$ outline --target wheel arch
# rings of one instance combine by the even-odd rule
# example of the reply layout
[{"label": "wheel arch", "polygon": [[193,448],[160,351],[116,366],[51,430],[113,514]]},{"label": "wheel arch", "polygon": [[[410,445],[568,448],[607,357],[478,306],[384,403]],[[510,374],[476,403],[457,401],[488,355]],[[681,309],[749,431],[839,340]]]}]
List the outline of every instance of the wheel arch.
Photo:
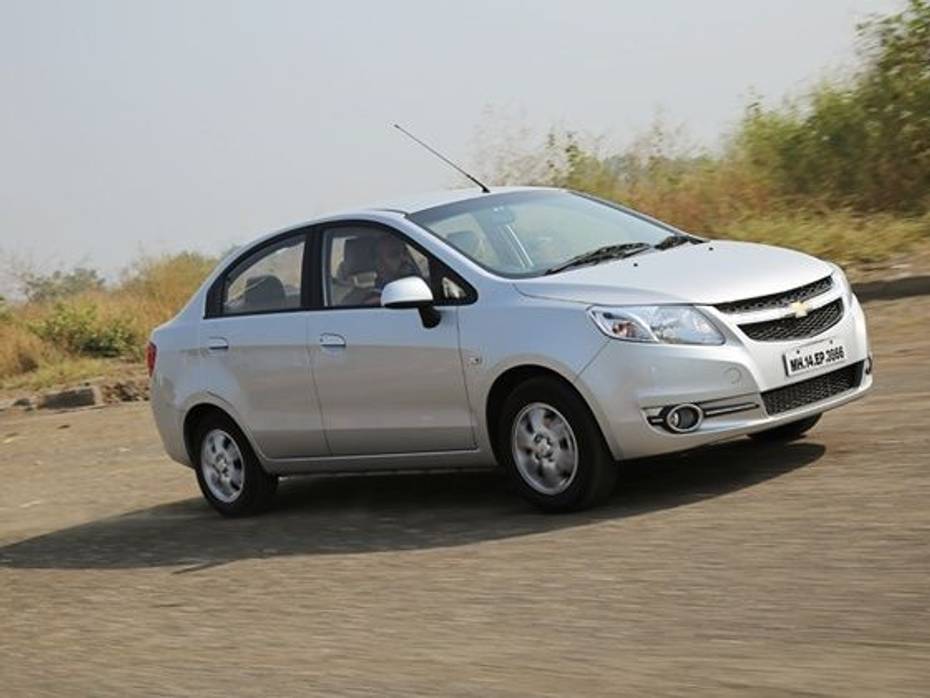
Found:
[{"label": "wheel arch", "polygon": [[256,456],[263,469],[265,468],[263,460],[251,436],[241,423],[230,411],[215,403],[205,401],[194,404],[186,411],[183,422],[182,429],[185,448],[192,466],[196,468],[198,461],[197,446],[194,442],[197,426],[203,419],[213,413],[231,421],[246,438],[248,445]]},{"label": "wheel arch", "polygon": [[485,402],[485,424],[492,452],[497,462],[501,462],[498,443],[499,422],[504,402],[509,394],[520,385],[528,380],[541,377],[550,378],[557,381],[576,394],[588,409],[607,444],[612,444],[605,433],[603,423],[598,412],[592,405],[588,398],[573,381],[555,369],[538,364],[527,363],[510,367],[499,375],[492,384]]}]

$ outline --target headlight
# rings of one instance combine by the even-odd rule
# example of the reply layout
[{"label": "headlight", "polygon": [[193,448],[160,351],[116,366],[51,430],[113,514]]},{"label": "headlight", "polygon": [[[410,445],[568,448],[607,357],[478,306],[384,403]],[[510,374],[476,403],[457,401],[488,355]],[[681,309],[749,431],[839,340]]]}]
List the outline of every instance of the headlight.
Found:
[{"label": "headlight", "polygon": [[690,306],[625,306],[623,307],[594,307],[588,310],[589,315],[601,331],[609,337],[626,341],[679,344],[718,345],[725,343],[724,337],[702,312]]}]

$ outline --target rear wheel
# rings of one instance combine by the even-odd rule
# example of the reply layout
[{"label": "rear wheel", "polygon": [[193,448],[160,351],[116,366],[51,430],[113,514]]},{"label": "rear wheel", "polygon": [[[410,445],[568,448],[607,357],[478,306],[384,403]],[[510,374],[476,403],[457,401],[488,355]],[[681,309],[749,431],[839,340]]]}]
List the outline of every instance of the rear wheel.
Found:
[{"label": "rear wheel", "polygon": [[542,377],[532,379],[518,386],[505,401],[497,431],[498,451],[515,487],[524,498],[545,511],[556,512],[579,510],[601,503],[610,495],[616,482],[618,468],[588,407],[576,393],[558,380]]},{"label": "rear wheel", "polygon": [[801,437],[818,423],[821,418],[821,413],[813,416],[799,420],[764,431],[750,434],[750,437],[761,442],[770,442],[789,441],[797,439]]},{"label": "rear wheel", "polygon": [[196,475],[203,496],[220,514],[232,517],[252,515],[267,508],[273,498],[277,485],[277,477],[264,471],[244,435],[230,419],[221,414],[208,415],[198,426]]}]

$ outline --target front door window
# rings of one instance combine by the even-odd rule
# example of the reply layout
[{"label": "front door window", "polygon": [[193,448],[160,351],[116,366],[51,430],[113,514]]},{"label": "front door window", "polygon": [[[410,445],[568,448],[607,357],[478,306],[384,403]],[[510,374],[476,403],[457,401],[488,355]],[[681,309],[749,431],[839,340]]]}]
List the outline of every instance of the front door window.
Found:
[{"label": "front door window", "polygon": [[429,262],[425,256],[397,235],[379,228],[365,227],[345,227],[327,231],[324,240],[324,302],[327,307],[356,307],[379,306],[381,292],[386,284],[398,279],[417,275],[430,284]]}]

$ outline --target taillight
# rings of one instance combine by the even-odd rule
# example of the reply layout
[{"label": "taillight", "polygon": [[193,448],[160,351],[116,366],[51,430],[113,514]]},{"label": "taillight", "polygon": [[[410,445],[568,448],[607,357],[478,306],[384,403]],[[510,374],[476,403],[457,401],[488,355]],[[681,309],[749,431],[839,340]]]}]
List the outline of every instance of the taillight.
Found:
[{"label": "taillight", "polygon": [[149,376],[151,377],[154,371],[157,357],[157,348],[155,344],[151,342],[149,342],[146,349],[146,363]]}]

